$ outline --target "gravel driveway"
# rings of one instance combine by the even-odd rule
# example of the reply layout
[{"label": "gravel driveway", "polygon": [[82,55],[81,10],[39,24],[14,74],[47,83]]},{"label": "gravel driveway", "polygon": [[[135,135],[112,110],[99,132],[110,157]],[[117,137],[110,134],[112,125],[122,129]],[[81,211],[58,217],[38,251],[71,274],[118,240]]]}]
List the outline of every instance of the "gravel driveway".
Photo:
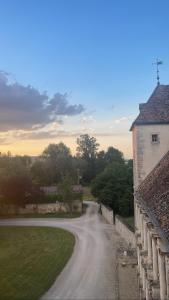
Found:
[{"label": "gravel driveway", "polygon": [[116,244],[119,238],[113,226],[105,223],[101,216],[98,215],[98,203],[89,202],[89,206],[85,215],[79,218],[71,219],[24,219],[2,220],[0,221],[0,225],[8,225],[41,226],[58,227],[66,229],[72,232],[76,237],[76,243],[73,255],[64,269],[53,285],[42,298],[44,300],[52,300],[57,299],[61,300],[66,299],[73,300],[82,299],[99,300],[118,299],[117,273],[116,270],[117,266],[116,255]]}]

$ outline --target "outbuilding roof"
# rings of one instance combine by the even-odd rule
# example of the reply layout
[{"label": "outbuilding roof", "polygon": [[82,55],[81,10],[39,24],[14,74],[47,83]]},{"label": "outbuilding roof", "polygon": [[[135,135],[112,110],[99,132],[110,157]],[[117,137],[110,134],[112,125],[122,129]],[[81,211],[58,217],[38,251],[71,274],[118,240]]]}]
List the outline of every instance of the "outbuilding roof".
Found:
[{"label": "outbuilding roof", "polygon": [[169,243],[169,151],[167,153],[152,171],[145,179],[140,185],[136,193],[137,199],[145,205],[150,215],[149,215],[152,222],[156,226],[160,229],[165,238]]},{"label": "outbuilding roof", "polygon": [[131,131],[135,125],[140,125],[161,124],[169,124],[169,85],[158,85],[154,90],[147,103],[143,103],[139,105],[140,112],[138,116],[131,126]]}]

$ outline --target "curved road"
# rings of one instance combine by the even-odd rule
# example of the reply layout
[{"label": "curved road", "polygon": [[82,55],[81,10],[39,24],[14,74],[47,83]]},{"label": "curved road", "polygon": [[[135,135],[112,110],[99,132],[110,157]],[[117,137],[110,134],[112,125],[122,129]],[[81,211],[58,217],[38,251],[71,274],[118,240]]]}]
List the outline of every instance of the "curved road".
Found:
[{"label": "curved road", "polygon": [[77,300],[82,299],[99,300],[117,299],[116,259],[116,243],[118,237],[112,225],[106,224],[98,213],[98,204],[94,203],[88,202],[89,206],[85,215],[79,218],[73,219],[24,219],[2,220],[0,221],[0,225],[8,225],[41,226],[58,227],[66,229],[72,232],[76,237],[76,245],[72,256],[64,269],[51,287],[42,298],[42,300],[52,300],[56,299],[60,300],[67,299]]}]

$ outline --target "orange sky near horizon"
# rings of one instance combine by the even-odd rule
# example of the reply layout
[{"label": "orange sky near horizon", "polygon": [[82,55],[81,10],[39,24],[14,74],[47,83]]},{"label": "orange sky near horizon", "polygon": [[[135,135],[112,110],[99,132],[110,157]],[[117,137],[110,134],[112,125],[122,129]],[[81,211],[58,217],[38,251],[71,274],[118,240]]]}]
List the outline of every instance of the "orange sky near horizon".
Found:
[{"label": "orange sky near horizon", "polygon": [[[51,143],[57,143],[62,142],[66,144],[71,150],[72,154],[75,154],[77,145],[76,142],[76,137],[69,136],[71,137],[62,137],[50,139],[36,140],[18,140],[13,142],[12,144],[0,145],[0,151],[3,153],[9,151],[14,155],[25,155],[36,156],[40,155],[47,146]],[[132,140],[131,133],[122,136],[121,135],[113,136],[102,136],[96,137],[97,140],[100,145],[99,150],[105,150],[110,146],[112,146],[118,149],[123,152],[125,158],[130,159],[128,158],[132,158]],[[95,136],[94,133],[93,136]]]}]

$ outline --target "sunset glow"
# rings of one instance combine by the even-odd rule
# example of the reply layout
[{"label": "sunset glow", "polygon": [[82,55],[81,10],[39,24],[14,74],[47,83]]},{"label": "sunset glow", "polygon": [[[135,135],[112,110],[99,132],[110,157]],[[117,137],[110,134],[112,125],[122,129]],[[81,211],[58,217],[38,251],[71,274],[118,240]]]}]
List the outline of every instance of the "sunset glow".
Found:
[{"label": "sunset glow", "polygon": [[[39,155],[49,143],[57,143],[62,141],[71,148],[72,153],[76,153],[76,138],[85,133],[95,137],[100,144],[100,150],[113,146],[124,152],[126,158],[132,158],[130,126],[137,115],[139,103],[145,102],[156,85],[156,72],[155,67],[152,63],[158,55],[166,62],[161,67],[161,80],[164,84],[168,82],[168,69],[167,64],[169,43],[167,38],[168,2],[164,2],[163,8],[155,5],[153,1],[146,2],[146,12],[144,6],[145,2],[123,1],[116,2],[112,1],[81,1],[73,0],[69,1],[43,1],[28,1],[20,5],[20,1],[10,2],[10,14],[8,1],[2,3],[0,18],[1,53],[0,80],[0,152],[10,151],[14,154]],[[159,40],[157,44],[157,34]]]}]

